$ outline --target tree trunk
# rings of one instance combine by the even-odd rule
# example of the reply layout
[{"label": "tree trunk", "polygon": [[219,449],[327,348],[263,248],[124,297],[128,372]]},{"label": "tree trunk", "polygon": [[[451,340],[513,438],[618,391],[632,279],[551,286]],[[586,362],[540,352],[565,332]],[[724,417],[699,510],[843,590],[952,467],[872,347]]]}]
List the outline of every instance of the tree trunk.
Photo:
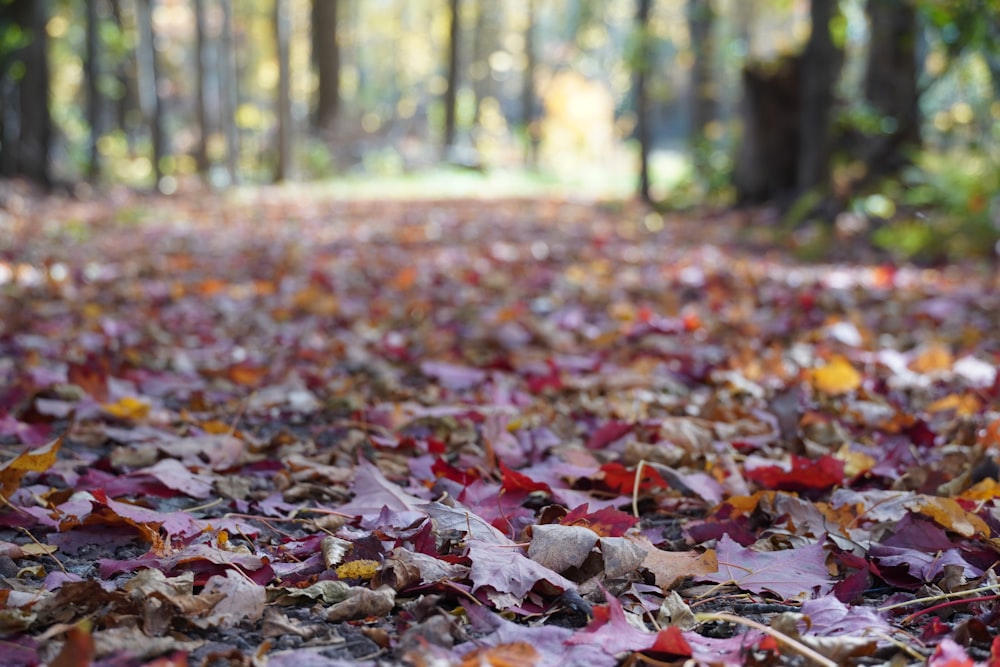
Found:
[{"label": "tree trunk", "polygon": [[[0,109],[0,175],[25,177],[47,187],[51,183],[50,164],[50,153],[52,138],[52,126],[49,108],[49,70],[46,27],[50,4],[44,0],[13,0],[4,7],[4,21],[20,27],[25,35],[25,43],[8,54],[0,54],[0,84],[2,88],[2,105]],[[16,66],[22,72],[16,76],[11,70]]]},{"label": "tree trunk", "polygon": [[741,113],[743,124],[742,140],[733,175],[738,201],[743,204],[756,203],[783,198],[793,194],[796,186],[800,111],[800,57],[787,57],[775,62],[749,64],[743,68],[743,103]]},{"label": "tree trunk", "polygon": [[648,33],[649,14],[651,10],[652,0],[638,0],[635,22],[639,41],[639,45],[633,65],[635,82],[636,134],[639,145],[640,160],[639,179],[639,196],[646,203],[652,203],[650,187],[649,160],[651,137],[649,106],[647,87],[647,78],[651,63],[650,37]]},{"label": "tree trunk", "polygon": [[712,63],[715,52],[713,34],[715,18],[711,0],[689,0],[687,9],[693,62],[691,67],[689,83],[689,93],[691,97],[691,119],[689,136],[692,159],[696,176],[704,178],[707,170],[706,158],[709,152],[705,133],[707,125],[715,118],[715,107],[716,101],[713,89]]},{"label": "tree trunk", "polygon": [[311,33],[312,41],[312,56],[316,69],[318,81],[318,94],[314,118],[314,127],[319,130],[327,130],[332,127],[339,112],[340,98],[340,70],[341,60],[338,39],[338,0],[313,0]]},{"label": "tree trunk", "polygon": [[450,21],[448,51],[447,87],[444,95],[445,117],[443,144],[446,153],[455,144],[456,124],[456,110],[458,78],[460,29],[460,0],[450,0]]},{"label": "tree trunk", "polygon": [[533,167],[537,164],[538,142],[538,133],[536,125],[534,109],[536,96],[534,79],[537,61],[535,38],[536,0],[526,0],[526,17],[527,23],[524,36],[526,61],[521,98],[521,116],[524,129],[526,150],[525,163]]},{"label": "tree trunk", "polygon": [[883,173],[895,170],[907,164],[910,151],[920,145],[919,96],[917,82],[917,65],[916,50],[918,29],[916,8],[911,0],[868,0],[867,11],[870,23],[869,54],[864,86],[866,100],[881,117],[881,133],[869,141],[865,157],[870,173]]},{"label": "tree trunk", "polygon": [[196,112],[199,135],[199,139],[195,147],[195,156],[198,172],[203,175],[208,171],[209,165],[207,150],[207,141],[210,134],[206,101],[206,72],[208,68],[208,50],[206,30],[204,0],[194,0],[193,10],[195,19],[196,39]]},{"label": "tree trunk", "polygon": [[101,110],[101,101],[99,83],[101,72],[100,62],[101,54],[99,38],[99,16],[97,4],[99,0],[86,0],[86,53],[84,65],[84,77],[86,82],[87,104],[87,118],[89,127],[88,146],[88,160],[86,171],[88,179],[94,181],[99,177],[100,169],[100,156],[98,148],[98,141],[102,133]]},{"label": "tree trunk", "polygon": [[219,56],[221,105],[222,111],[222,126],[226,141],[226,167],[230,186],[239,182],[238,162],[240,150],[238,129],[235,122],[238,100],[238,71],[234,38],[233,15],[233,0],[221,0],[223,22]]},{"label": "tree trunk", "polygon": [[136,6],[137,28],[139,36],[137,48],[137,57],[139,73],[139,101],[145,121],[150,133],[152,146],[152,166],[155,180],[154,187],[159,187],[163,175],[161,162],[164,155],[164,140],[162,116],[162,105],[158,87],[158,68],[155,45],[155,36],[152,21],[153,0],[137,0]]},{"label": "tree trunk", "polygon": [[274,21],[279,71],[277,97],[277,156],[275,176],[275,182],[285,181],[289,176],[291,157],[291,116],[289,51],[290,47],[290,22],[286,0],[274,0]]},{"label": "tree trunk", "polygon": [[799,191],[826,185],[829,177],[831,153],[831,114],[834,101],[834,86],[840,70],[840,54],[831,37],[830,22],[836,11],[836,0],[811,0],[811,33],[803,57],[800,75],[801,103],[799,126],[799,150],[796,185]]}]

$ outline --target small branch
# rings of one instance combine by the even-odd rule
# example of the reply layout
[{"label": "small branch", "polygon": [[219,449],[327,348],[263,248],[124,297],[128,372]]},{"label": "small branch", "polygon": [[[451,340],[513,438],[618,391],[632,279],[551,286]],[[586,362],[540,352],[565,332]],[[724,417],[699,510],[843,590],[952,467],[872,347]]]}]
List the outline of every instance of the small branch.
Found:
[{"label": "small branch", "polygon": [[696,614],[696,618],[699,622],[724,621],[744,625],[760,631],[785,645],[792,650],[824,667],[838,667],[838,664],[797,640],[779,631],[752,620],[725,613],[708,613],[704,614]]}]

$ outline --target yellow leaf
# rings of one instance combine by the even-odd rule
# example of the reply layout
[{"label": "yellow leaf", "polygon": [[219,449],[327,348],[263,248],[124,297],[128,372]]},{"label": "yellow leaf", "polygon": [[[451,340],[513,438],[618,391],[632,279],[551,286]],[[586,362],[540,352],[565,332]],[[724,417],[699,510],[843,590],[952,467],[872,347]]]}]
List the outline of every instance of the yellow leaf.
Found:
[{"label": "yellow leaf", "polygon": [[337,578],[344,579],[371,579],[379,568],[379,562],[374,560],[361,559],[345,563],[336,568]]},{"label": "yellow leaf", "polygon": [[147,416],[151,406],[145,401],[132,397],[124,397],[114,403],[110,403],[102,404],[102,408],[111,415],[120,419],[141,419]]},{"label": "yellow leaf", "polygon": [[909,365],[910,369],[916,372],[924,374],[935,372],[946,371],[951,369],[954,361],[952,353],[948,347],[940,343],[933,343],[923,347],[914,359]]},{"label": "yellow leaf", "polygon": [[916,503],[906,503],[907,508],[920,513],[930,518],[941,527],[967,538],[973,537],[978,534],[990,536],[990,530],[986,523],[976,515],[966,512],[956,500],[949,498],[922,496]]},{"label": "yellow leaf", "polygon": [[824,366],[813,371],[812,376],[813,386],[819,391],[829,395],[839,395],[855,390],[861,385],[862,376],[843,356],[835,356]]},{"label": "yellow leaf", "polygon": [[978,414],[982,406],[980,401],[975,395],[967,393],[968,394],[951,394],[940,399],[927,406],[927,411],[932,413],[953,410],[957,416],[970,416]]},{"label": "yellow leaf", "polygon": [[41,447],[23,452],[18,456],[0,467],[0,495],[6,498],[19,488],[22,479],[29,472],[42,472],[50,468],[57,461],[57,454],[62,444],[62,436]]},{"label": "yellow leaf", "polygon": [[961,493],[959,497],[962,499],[974,501],[983,501],[992,500],[1000,496],[1000,482],[991,478],[986,478],[975,484]]},{"label": "yellow leaf", "polygon": [[847,477],[853,477],[874,467],[877,462],[873,457],[865,453],[852,450],[848,444],[845,442],[833,456],[845,463],[844,472]]}]

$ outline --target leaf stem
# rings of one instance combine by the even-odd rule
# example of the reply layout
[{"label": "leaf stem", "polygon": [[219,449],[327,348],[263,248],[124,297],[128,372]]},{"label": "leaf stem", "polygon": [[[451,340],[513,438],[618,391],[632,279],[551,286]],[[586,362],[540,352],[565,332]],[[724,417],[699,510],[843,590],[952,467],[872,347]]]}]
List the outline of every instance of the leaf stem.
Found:
[{"label": "leaf stem", "polygon": [[996,583],[968,590],[918,598],[876,608],[878,612],[882,612],[904,607],[916,605],[922,603],[961,597],[991,590],[1000,589],[1000,583]]},{"label": "leaf stem", "polygon": [[696,618],[699,622],[722,621],[740,624],[756,629],[784,644],[794,651],[824,667],[838,667],[838,663],[831,660],[799,641],[779,631],[755,621],[726,613],[718,612],[714,613],[696,613]]}]

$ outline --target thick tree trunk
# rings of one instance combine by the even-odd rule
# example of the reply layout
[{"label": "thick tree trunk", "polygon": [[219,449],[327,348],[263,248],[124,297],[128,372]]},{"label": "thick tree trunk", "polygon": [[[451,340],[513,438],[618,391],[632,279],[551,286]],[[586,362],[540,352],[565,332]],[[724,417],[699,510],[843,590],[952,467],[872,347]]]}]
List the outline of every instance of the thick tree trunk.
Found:
[{"label": "thick tree trunk", "polygon": [[836,11],[836,0],[811,0],[811,33],[803,56],[800,82],[802,102],[799,126],[799,150],[796,185],[799,191],[826,184],[829,177],[831,153],[831,116],[834,99],[834,86],[840,70],[840,54],[830,35],[830,22]]},{"label": "thick tree trunk", "polygon": [[287,0],[274,0],[274,21],[279,71],[277,91],[277,157],[275,175],[275,181],[280,182],[288,178],[291,160],[291,115],[289,50],[290,46],[290,19],[288,13]]},{"label": "thick tree trunk", "polygon": [[445,117],[443,144],[445,152],[454,145],[456,132],[456,111],[459,59],[460,23],[460,0],[450,0],[450,27],[449,32],[448,55],[447,87],[444,95]]},{"label": "thick tree trunk", "polygon": [[634,66],[636,121],[636,136],[638,141],[640,157],[639,180],[639,196],[644,202],[652,203],[650,186],[649,159],[651,144],[651,135],[647,79],[650,68],[651,50],[648,29],[652,0],[638,0],[635,22],[639,40],[639,48],[636,54]]},{"label": "thick tree trunk", "polygon": [[797,164],[799,137],[798,125],[800,117],[800,57],[789,57],[776,62],[746,65],[743,71],[743,136],[733,175],[739,203],[757,203],[786,197],[795,191],[797,180]]},{"label": "thick tree trunk", "polygon": [[[0,81],[2,96],[0,138],[0,175],[25,177],[43,185],[49,185],[51,181],[50,166],[50,153],[52,138],[52,126],[49,108],[49,70],[46,28],[49,6],[47,0],[14,0],[3,7],[3,22],[19,26],[27,39],[22,46],[7,54],[0,61]],[[21,69],[20,75],[14,75],[12,68]]]},{"label": "thick tree trunk", "polygon": [[895,170],[905,165],[908,160],[910,151],[920,145],[919,93],[917,83],[917,69],[916,46],[918,29],[916,8],[912,0],[869,0],[867,8],[870,24],[869,54],[864,86],[865,98],[881,117],[881,134],[869,140],[865,157],[870,173],[882,173]]},{"label": "thick tree trunk", "polygon": [[338,0],[312,0],[312,24],[311,28],[312,46],[312,56],[316,69],[318,81],[318,94],[314,117],[315,129],[326,130],[332,127],[339,112],[341,61],[338,39]]}]

